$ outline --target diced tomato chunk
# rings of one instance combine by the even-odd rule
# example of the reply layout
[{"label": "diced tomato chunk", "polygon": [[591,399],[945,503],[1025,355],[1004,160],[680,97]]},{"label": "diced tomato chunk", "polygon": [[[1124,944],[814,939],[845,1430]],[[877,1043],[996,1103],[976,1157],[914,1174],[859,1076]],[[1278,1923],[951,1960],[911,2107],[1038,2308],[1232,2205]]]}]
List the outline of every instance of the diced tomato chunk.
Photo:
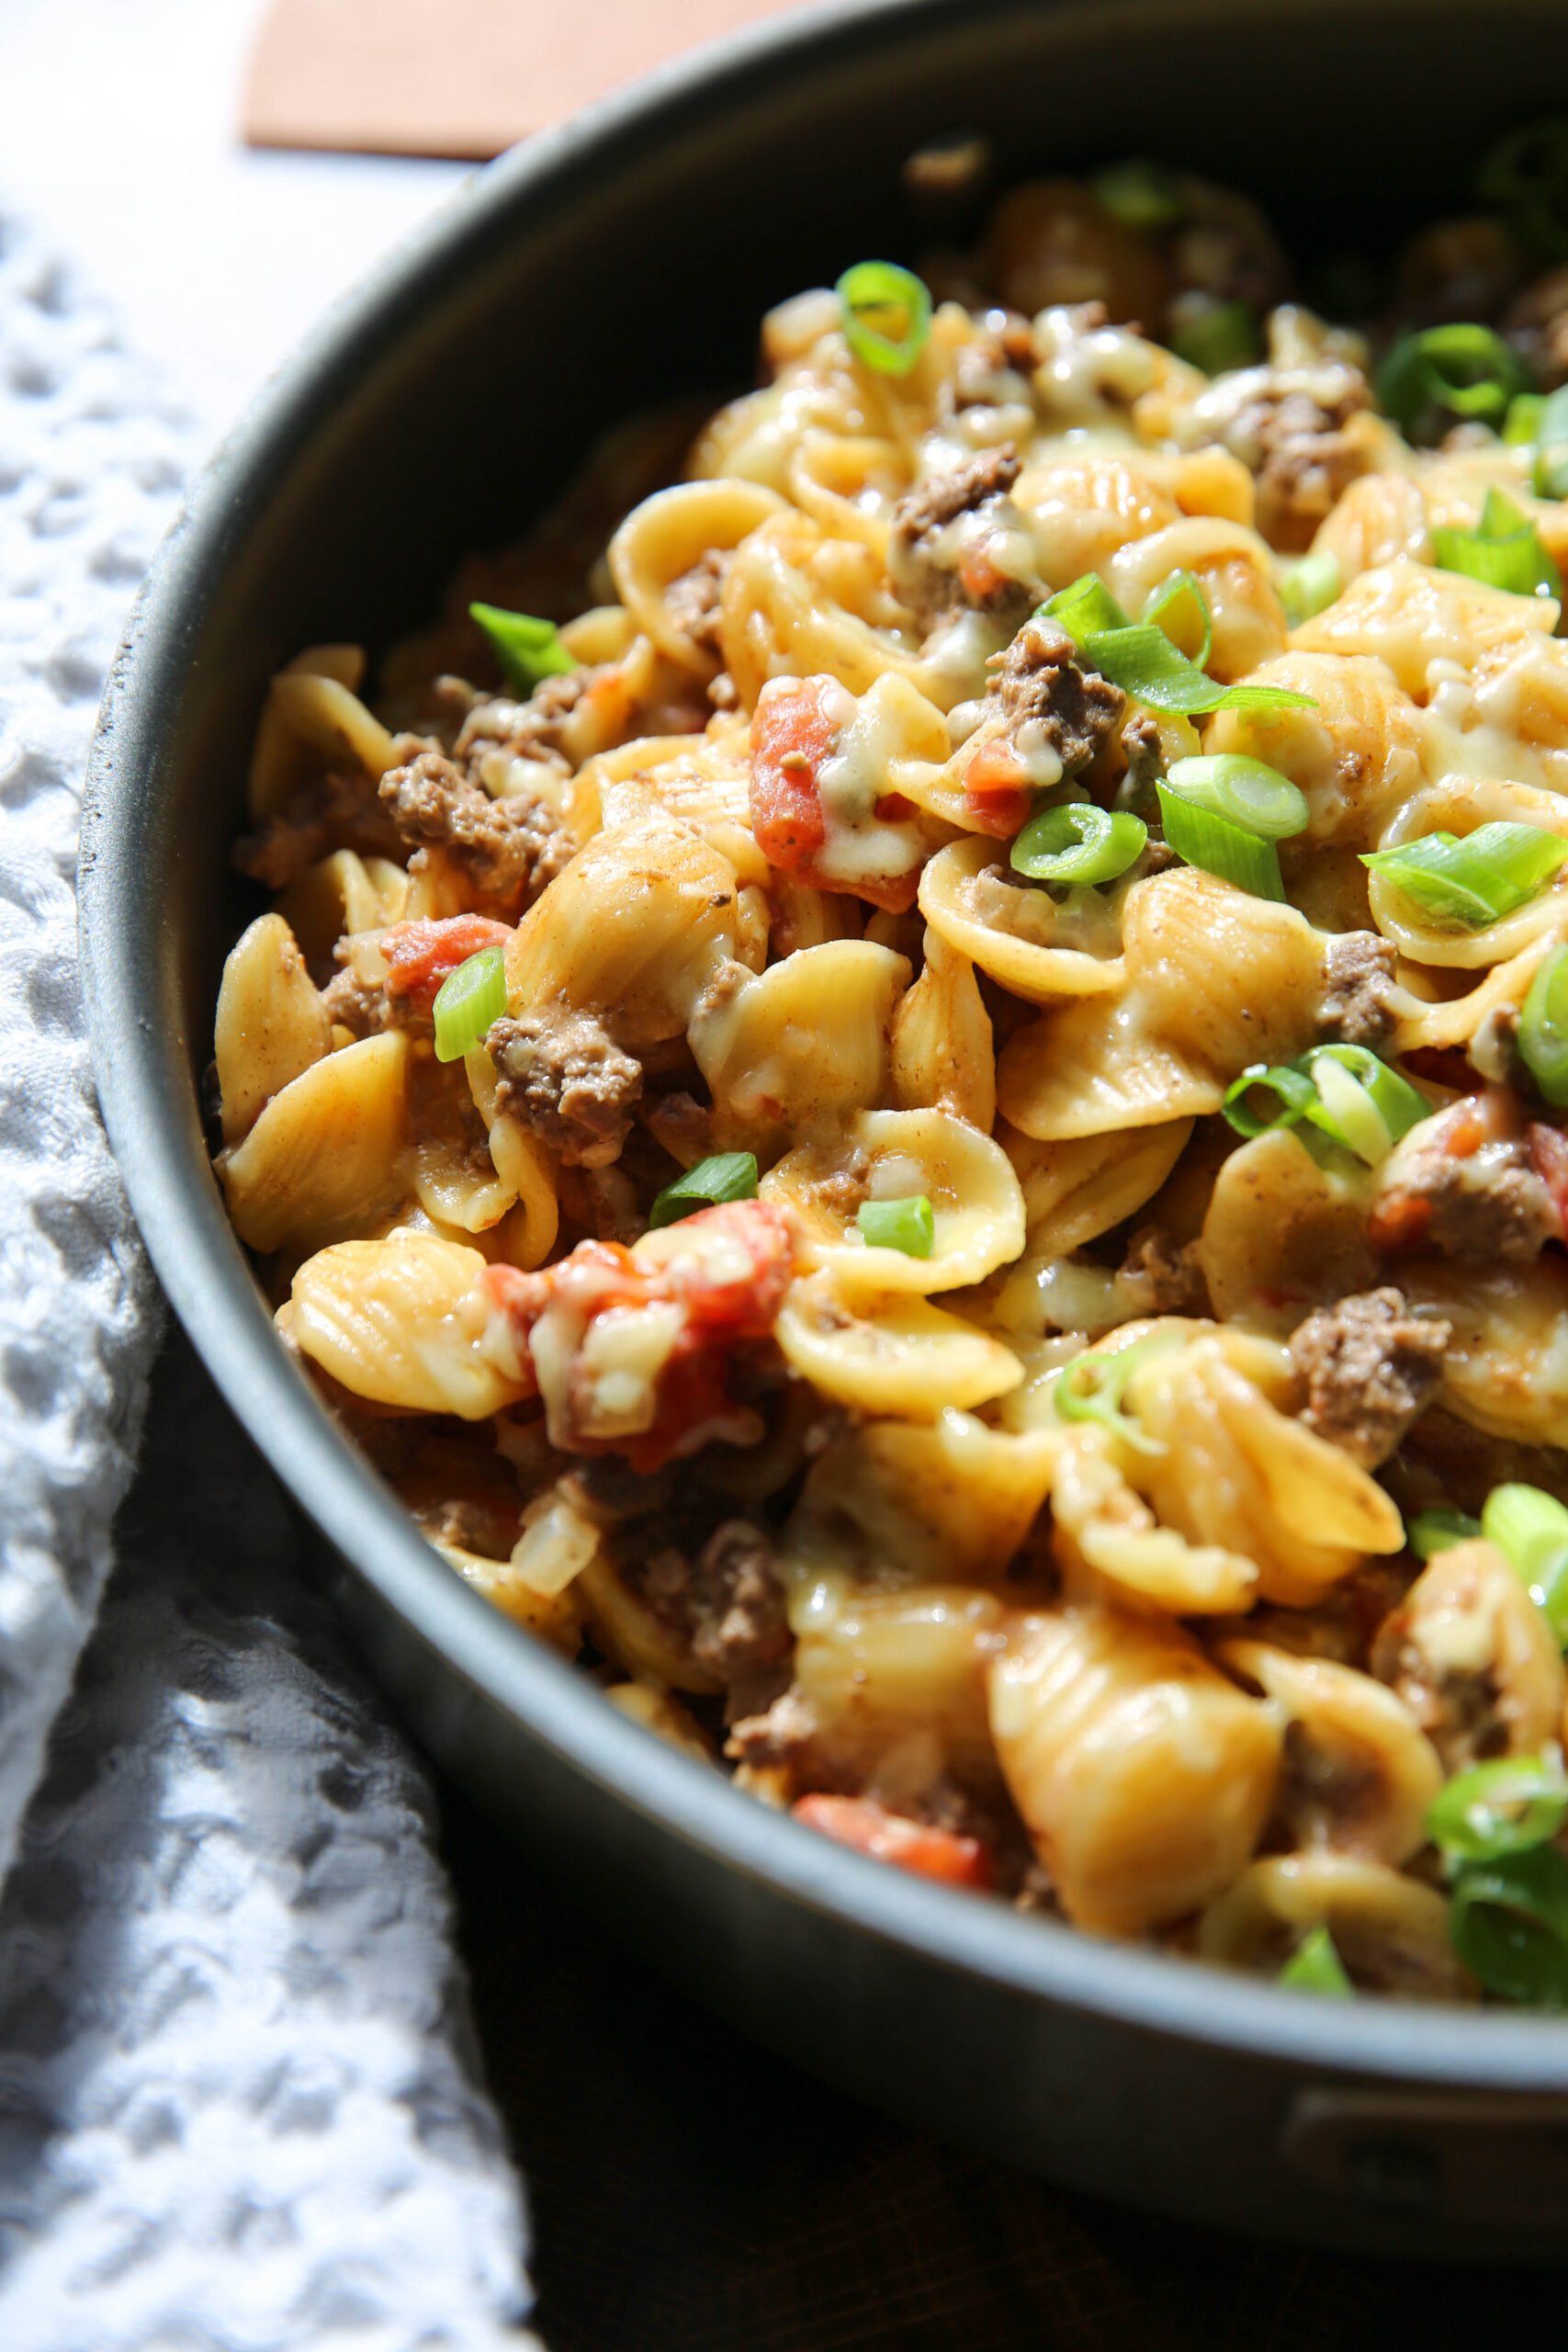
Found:
[{"label": "diced tomato chunk", "polygon": [[[858,896],[891,912],[905,912],[915,903],[921,852],[918,836],[910,841],[908,864],[897,870],[847,878],[825,871],[822,859],[829,831],[818,786],[819,771],[833,754],[843,721],[832,707],[845,707],[845,691],[834,678],[824,675],[772,686],[759,700],[752,722],[750,799],[752,832],[771,865],[824,891]],[[899,819],[885,812],[884,805],[900,797],[885,795],[874,811],[880,822],[896,822],[916,813],[903,802]]]},{"label": "diced tomato chunk", "polygon": [[794,1817],[804,1825],[868,1856],[940,1883],[981,1891],[989,1890],[994,1879],[992,1857],[977,1838],[918,1822],[889,1811],[870,1798],[813,1792],[799,1799],[792,1808]]},{"label": "diced tomato chunk", "polygon": [[1395,1253],[1417,1247],[1424,1237],[1432,1216],[1432,1201],[1427,1195],[1416,1192],[1394,1190],[1374,1202],[1368,1219],[1367,1236],[1373,1249],[1383,1253]]},{"label": "diced tomato chunk", "polygon": [[408,998],[420,1011],[429,1012],[441,986],[451,973],[474,955],[491,945],[505,945],[512,936],[511,927],[476,914],[467,913],[449,918],[417,920],[393,924],[381,934],[380,947],[388,967],[388,992]]},{"label": "diced tomato chunk", "polygon": [[1007,741],[998,739],[982,746],[970,760],[964,773],[964,792],[967,814],[978,830],[998,838],[1010,839],[1018,832],[1029,816],[1033,797],[1026,770]]},{"label": "diced tomato chunk", "polygon": [[[585,1241],[555,1265],[528,1273],[498,1262],[480,1277],[495,1309],[509,1317],[519,1351],[534,1365],[546,1403],[551,1442],[565,1451],[587,1453],[619,1453],[643,1475],[695,1450],[713,1435],[737,1434],[748,1420],[731,1388],[739,1351],[770,1336],[795,1268],[795,1232],[787,1212],[756,1199],[715,1205],[645,1238],[631,1250],[615,1242]],[[679,1325],[654,1374],[641,1426],[612,1425],[614,1435],[595,1428],[595,1385],[584,1376],[584,1348],[595,1320],[616,1309],[671,1308],[680,1309]],[[533,1354],[533,1332],[549,1316],[551,1346]]]},{"label": "diced tomato chunk", "polygon": [[800,874],[823,844],[826,828],[817,782],[818,773],[831,754],[839,727],[825,707],[824,681],[814,679],[762,695],[756,709],[751,730],[750,809],[754,835],[770,863],[786,872]]},{"label": "diced tomato chunk", "polygon": [[964,555],[958,567],[958,578],[966,596],[973,605],[980,606],[1000,592],[1018,584],[1001,571],[983,544],[970,548]]}]

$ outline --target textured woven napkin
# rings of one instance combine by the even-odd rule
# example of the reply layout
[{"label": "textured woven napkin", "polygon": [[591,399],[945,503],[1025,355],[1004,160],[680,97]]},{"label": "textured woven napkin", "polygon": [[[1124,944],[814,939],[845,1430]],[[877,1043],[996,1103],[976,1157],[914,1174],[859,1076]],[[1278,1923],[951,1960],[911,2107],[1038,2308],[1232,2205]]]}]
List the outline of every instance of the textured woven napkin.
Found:
[{"label": "textured woven napkin", "polygon": [[[0,2346],[23,2352],[275,2352],[305,2345],[387,2352],[529,2346],[522,2196],[468,2049],[467,2006],[423,1770],[385,1720],[300,1577],[299,1532],[183,1347],[167,1350],[146,1408],[161,1312],[96,1110],[77,978],[73,878],[81,774],[98,693],[136,582],[173,513],[194,436],[69,273],[0,208]],[[129,1485],[145,1416],[145,1462],[111,1579],[111,1520]]]}]

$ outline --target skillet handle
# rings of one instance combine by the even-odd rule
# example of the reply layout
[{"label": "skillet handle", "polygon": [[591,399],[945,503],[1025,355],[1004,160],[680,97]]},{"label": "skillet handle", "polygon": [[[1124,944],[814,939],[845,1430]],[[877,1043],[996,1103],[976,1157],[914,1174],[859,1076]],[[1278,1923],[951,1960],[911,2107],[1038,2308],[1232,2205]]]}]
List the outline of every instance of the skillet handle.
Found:
[{"label": "skillet handle", "polygon": [[1319,2188],[1382,2207],[1523,2228],[1568,2223],[1568,2097],[1472,2095],[1450,2091],[1415,2092],[1344,2090],[1324,2087],[1298,2092],[1284,2121],[1280,2150],[1287,2163]]}]

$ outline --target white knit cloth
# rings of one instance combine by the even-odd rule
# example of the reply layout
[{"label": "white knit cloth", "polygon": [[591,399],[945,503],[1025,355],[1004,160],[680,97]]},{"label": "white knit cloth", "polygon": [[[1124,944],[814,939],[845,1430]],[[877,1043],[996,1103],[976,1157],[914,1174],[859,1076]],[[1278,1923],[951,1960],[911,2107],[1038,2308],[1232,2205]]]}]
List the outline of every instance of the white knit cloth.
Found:
[{"label": "white knit cloth", "polygon": [[272,2352],[328,2346],[352,2352],[519,2351],[527,2297],[521,2193],[467,2050],[465,1997],[423,1770],[385,1721],[299,1573],[300,1537],[276,1487],[234,1430],[181,1341],[167,1348],[155,1379],[142,1467],[107,1599],[111,1518],[130,1486],[162,1317],[95,1106],[77,981],[73,878],[80,781],[97,695],[136,582],[172,514],[193,436],[68,273],[0,208],[0,1874],[8,1871],[0,1905],[0,2347],[11,2352]]}]

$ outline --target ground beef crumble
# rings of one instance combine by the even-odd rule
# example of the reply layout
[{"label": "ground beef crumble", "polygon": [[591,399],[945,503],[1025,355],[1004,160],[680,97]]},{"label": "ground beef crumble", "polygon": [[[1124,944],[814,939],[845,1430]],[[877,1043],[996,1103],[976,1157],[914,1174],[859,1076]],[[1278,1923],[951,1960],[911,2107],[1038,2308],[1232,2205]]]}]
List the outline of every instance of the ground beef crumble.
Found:
[{"label": "ground beef crumble", "polygon": [[646,1600],[660,1615],[689,1639],[694,1659],[725,1685],[762,1669],[781,1666],[789,1655],[792,1639],[785,1614],[785,1594],[775,1570],[773,1542],[765,1531],[748,1520],[735,1519],[719,1524],[694,1558],[675,1545],[662,1548],[649,1560],[640,1580]]},{"label": "ground beef crumble", "polygon": [[729,550],[709,548],[696,563],[669,584],[664,596],[665,609],[672,624],[705,651],[717,657],[720,650],[719,630],[724,583],[730,561]]},{"label": "ground beef crumble", "polygon": [[1386,1042],[1397,1023],[1391,998],[1394,985],[1395,951],[1392,944],[1374,933],[1358,930],[1329,938],[1326,950],[1325,993],[1318,1009],[1318,1022],[1323,1036],[1344,1043],[1374,1048]]},{"label": "ground beef crumble", "polygon": [[1382,1164],[1367,1227],[1373,1247],[1391,1253],[1413,1248],[1432,1249],[1464,1263],[1483,1264],[1501,1260],[1520,1265],[1533,1261],[1547,1243],[1562,1238],[1562,1223],[1553,1194],[1534,1164],[1529,1138],[1503,1136],[1471,1144],[1458,1126],[1476,1115],[1472,1103],[1461,1102],[1415,1127]]},{"label": "ground beef crumble", "polygon": [[1348,362],[1335,359],[1309,368],[1260,367],[1239,372],[1234,379],[1235,402],[1227,415],[1215,418],[1215,438],[1250,469],[1256,482],[1258,528],[1271,544],[1286,552],[1303,552],[1351,481],[1369,468],[1369,447],[1347,429],[1352,417],[1371,407],[1371,394],[1363,371]]},{"label": "ground beef crumble", "polygon": [[526,700],[484,695],[472,702],[453,746],[453,757],[461,765],[488,753],[497,752],[509,756],[545,761],[568,771],[573,763],[565,750],[563,729],[601,672],[598,667],[580,665],[570,671],[546,676]]},{"label": "ground beef crumble", "polygon": [[1298,1327],[1290,1342],[1292,1362],[1307,1392],[1303,1421],[1370,1471],[1385,1463],[1438,1387],[1451,1327],[1443,1317],[1415,1316],[1400,1290],[1386,1285],[1371,1293],[1348,1296],[1313,1313]]},{"label": "ground beef crumble", "polygon": [[515,913],[536,898],[570,860],[577,845],[539,799],[524,791],[493,800],[452,758],[427,750],[383,775],[378,796],[403,842],[415,847],[440,847],[462,868],[485,903]]},{"label": "ground beef crumble", "polygon": [[1059,758],[1064,777],[1072,777],[1090,766],[1120,725],[1126,699],[1119,686],[1077,664],[1074,639],[1048,616],[1037,614],[1020,630],[1005,651],[993,659],[989,694],[999,703],[1008,733],[1016,741],[1022,728],[1037,728],[1043,741]]},{"label": "ground beef crumble", "polygon": [[336,973],[323,990],[323,1003],[330,1020],[360,1040],[395,1028],[412,1035],[430,1036],[434,1032],[434,1016],[422,1011],[408,993],[394,995],[384,982],[366,981],[349,964]]},{"label": "ground beef crumble", "polygon": [[961,516],[998,509],[1021,470],[1021,459],[1010,443],[983,449],[960,465],[937,475],[897,503],[892,519],[888,560],[889,572],[898,594],[929,629],[963,609],[981,610],[1006,623],[1021,618],[1032,599],[1032,589],[1016,579],[995,573],[983,589],[964,581],[961,557],[945,536]]},{"label": "ground beef crumble", "polygon": [[501,1017],[489,1031],[487,1044],[500,1078],[496,1104],[556,1149],[568,1167],[604,1168],[619,1157],[643,1086],[641,1063],[621,1050],[596,1014],[562,1006],[542,1013]]},{"label": "ground beef crumble", "polygon": [[1132,1295],[1136,1314],[1205,1317],[1211,1312],[1207,1285],[1195,1244],[1179,1245],[1161,1227],[1148,1226],[1132,1234],[1118,1278]]},{"label": "ground beef crumble", "polygon": [[379,803],[375,782],[367,775],[330,773],[305,785],[278,810],[235,843],[231,855],[235,868],[271,890],[281,890],[332,851],[344,847],[363,855],[400,857],[403,845],[394,822]]}]

